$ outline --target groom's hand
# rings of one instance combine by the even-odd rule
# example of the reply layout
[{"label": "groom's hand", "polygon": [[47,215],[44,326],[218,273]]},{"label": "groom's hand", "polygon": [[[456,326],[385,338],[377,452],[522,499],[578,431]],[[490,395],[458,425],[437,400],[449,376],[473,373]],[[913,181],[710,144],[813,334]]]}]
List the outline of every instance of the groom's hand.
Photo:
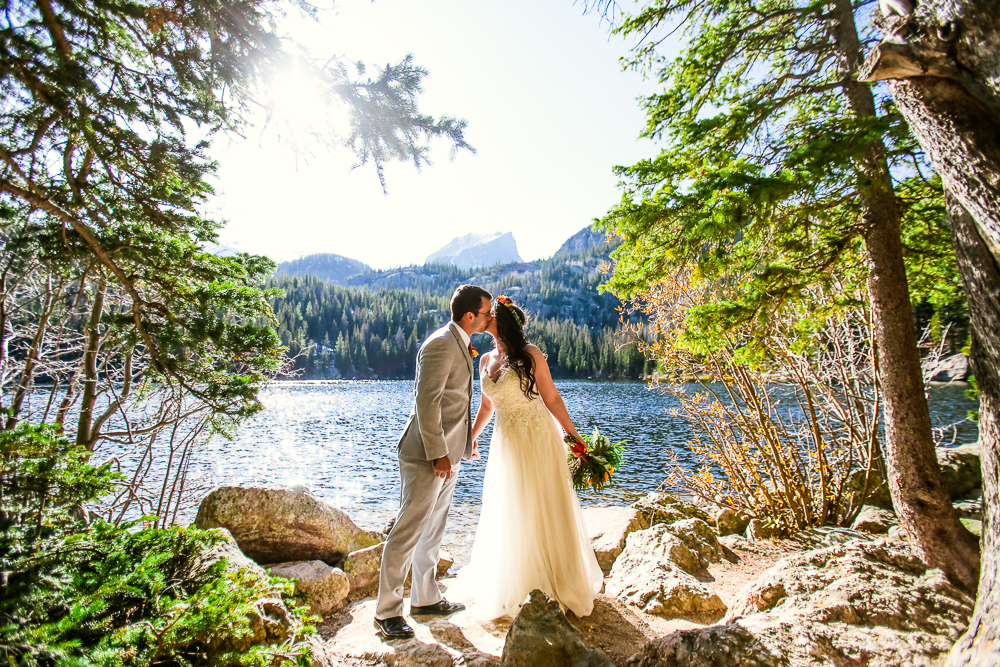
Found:
[{"label": "groom's hand", "polygon": [[452,468],[450,460],[448,456],[442,457],[432,461],[432,467],[436,477],[440,477],[447,481],[453,473],[452,472]]}]

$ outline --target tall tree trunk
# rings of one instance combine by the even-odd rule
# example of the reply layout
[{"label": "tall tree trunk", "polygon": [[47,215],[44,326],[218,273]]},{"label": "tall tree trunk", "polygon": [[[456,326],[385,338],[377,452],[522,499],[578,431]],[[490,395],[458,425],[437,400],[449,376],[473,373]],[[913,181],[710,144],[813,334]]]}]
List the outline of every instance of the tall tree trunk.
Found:
[{"label": "tall tree trunk", "polygon": [[957,643],[950,657],[949,667],[972,665],[985,667],[1000,664],[1000,580],[996,571],[1000,560],[1000,491],[997,484],[1000,473],[1000,118],[957,83],[938,77],[918,77],[889,82],[891,93],[942,178],[948,193],[953,237],[959,268],[968,298],[973,335],[972,365],[980,390],[980,446],[982,455],[984,515],[982,546],[982,570],[976,607],[969,631]]},{"label": "tall tree trunk", "polygon": [[949,196],[948,205],[959,268],[966,291],[977,296],[969,301],[970,315],[973,331],[971,351],[971,365],[980,391],[980,445],[982,457],[984,516],[982,547],[983,564],[976,607],[969,630],[954,647],[948,665],[954,667],[973,664],[983,666],[1000,664],[1000,583],[996,566],[1000,557],[1000,535],[997,512],[1000,507],[1000,398],[1000,267],[971,216],[954,197]]},{"label": "tall tree trunk", "polygon": [[[899,212],[889,171],[885,147],[880,139],[868,144],[857,189],[861,194],[869,272],[869,287],[881,375],[880,381],[885,407],[886,457],[889,470],[889,487],[894,506],[913,549],[927,565],[942,569],[950,581],[971,593],[975,591],[979,575],[979,550],[976,538],[963,527],[954,511],[949,494],[944,487],[934,448],[929,410],[926,401],[901,244]],[[857,79],[863,60],[851,0],[836,0],[832,11],[834,41],[845,63],[844,90],[850,107],[859,118],[874,118],[877,114],[871,88]]]}]

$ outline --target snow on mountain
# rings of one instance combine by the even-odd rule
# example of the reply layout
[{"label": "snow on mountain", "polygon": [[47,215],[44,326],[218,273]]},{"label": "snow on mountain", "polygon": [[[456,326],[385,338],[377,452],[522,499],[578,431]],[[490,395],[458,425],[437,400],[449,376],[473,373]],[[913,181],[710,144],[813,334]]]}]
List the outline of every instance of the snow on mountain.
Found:
[{"label": "snow on mountain", "polygon": [[439,250],[427,257],[426,263],[450,264],[461,268],[468,269],[523,261],[518,253],[515,240],[512,233],[495,232],[487,234],[473,233],[456,238]]}]

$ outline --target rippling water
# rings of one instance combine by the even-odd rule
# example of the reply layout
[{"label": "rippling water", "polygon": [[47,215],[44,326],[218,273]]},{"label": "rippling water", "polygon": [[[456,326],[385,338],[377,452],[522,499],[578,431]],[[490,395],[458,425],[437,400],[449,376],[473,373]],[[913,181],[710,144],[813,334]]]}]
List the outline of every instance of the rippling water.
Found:
[{"label": "rippling water", "polygon": [[[412,406],[412,381],[277,382],[262,395],[268,409],[242,427],[235,441],[216,439],[202,451],[191,468],[194,475],[217,484],[265,483],[307,486],[320,498],[348,512],[364,528],[379,528],[397,510],[399,489],[398,468],[394,447]],[[601,495],[590,491],[581,495],[582,504],[626,504],[655,489],[662,480],[664,467],[674,453],[686,462],[690,430],[683,418],[669,414],[677,400],[640,382],[558,381],[558,387],[579,430],[587,434],[597,425],[613,440],[627,440],[626,461],[616,477],[616,483]],[[484,459],[463,463],[444,542],[461,563],[467,557],[478,519],[481,489],[490,433],[489,428],[480,440]],[[941,425],[961,420],[973,403],[964,397],[961,387],[942,387],[932,390],[931,406],[936,424]],[[957,443],[976,439],[976,427],[968,422],[959,428]],[[477,387],[472,413],[479,403]]]}]

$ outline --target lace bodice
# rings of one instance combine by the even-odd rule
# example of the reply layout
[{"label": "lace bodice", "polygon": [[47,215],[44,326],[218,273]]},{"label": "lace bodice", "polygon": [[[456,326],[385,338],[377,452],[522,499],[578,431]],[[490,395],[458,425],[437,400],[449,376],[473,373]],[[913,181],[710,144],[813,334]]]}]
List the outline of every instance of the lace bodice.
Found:
[{"label": "lace bodice", "polygon": [[500,374],[495,382],[487,375],[482,376],[482,392],[493,403],[498,427],[503,430],[531,425],[537,428],[554,423],[551,417],[540,398],[529,399],[522,390],[517,372],[507,366]]}]

